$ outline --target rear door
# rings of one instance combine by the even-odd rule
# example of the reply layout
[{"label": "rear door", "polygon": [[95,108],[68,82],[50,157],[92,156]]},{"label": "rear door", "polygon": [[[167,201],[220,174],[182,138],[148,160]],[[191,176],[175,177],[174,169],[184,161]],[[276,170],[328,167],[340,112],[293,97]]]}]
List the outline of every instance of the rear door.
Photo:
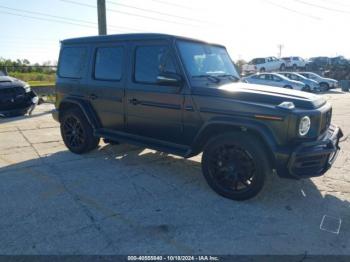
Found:
[{"label": "rear door", "polygon": [[133,71],[126,91],[127,125],[127,131],[132,134],[179,144],[183,143],[182,132],[183,127],[182,122],[182,110],[183,97],[180,87],[162,85],[157,83],[157,76],[162,72],[179,73],[179,69],[172,49],[169,42],[165,40],[146,40],[135,43],[132,48]]},{"label": "rear door", "polygon": [[126,55],[127,49],[125,43],[108,43],[110,44],[96,45],[94,48],[91,69],[91,76],[88,85],[88,91],[87,96],[91,104],[99,118],[103,128],[107,129],[120,131],[124,129],[124,109],[123,105],[125,89],[125,71]]}]

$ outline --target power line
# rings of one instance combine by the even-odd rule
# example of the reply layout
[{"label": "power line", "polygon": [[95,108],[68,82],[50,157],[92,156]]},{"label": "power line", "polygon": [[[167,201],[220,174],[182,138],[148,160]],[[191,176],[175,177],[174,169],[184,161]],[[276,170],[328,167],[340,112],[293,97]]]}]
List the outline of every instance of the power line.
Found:
[{"label": "power line", "polygon": [[[189,24],[173,21],[153,17],[129,12],[112,9],[107,9],[107,11],[118,13],[122,14],[136,17],[140,17],[146,19],[157,21],[161,21],[163,22],[181,25],[196,27],[195,25]],[[81,6],[83,6],[96,9],[96,6],[94,5],[78,2],[70,0],[59,0],[63,2],[64,2]]]},{"label": "power line", "polygon": [[309,6],[314,7],[328,11],[331,11],[339,13],[350,14],[350,11],[343,10],[330,7],[320,5],[312,3],[307,2],[300,0],[294,0],[295,2],[305,5]]},{"label": "power line", "polygon": [[152,1],[160,3],[166,5],[178,7],[188,9],[190,9],[190,7],[176,3],[173,3],[161,0],[150,0]]},{"label": "power line", "polygon": [[323,20],[320,17],[314,16],[310,14],[304,13],[294,9],[278,4],[274,2],[268,1],[270,0],[265,0],[265,2],[269,4],[280,8],[288,11],[291,12],[301,15],[305,17],[307,17],[311,19],[318,20]]},{"label": "power line", "polygon": [[[46,13],[21,9],[0,5],[0,8],[25,13],[33,14],[51,18],[51,17],[56,18],[61,20],[65,20],[74,22],[83,23],[89,24],[97,26],[97,23],[96,23],[89,21],[78,19],[65,17],[54,15],[49,15]],[[109,27],[117,29],[135,30],[138,31],[140,30],[135,28],[130,27],[118,26],[113,25],[109,25]]]},{"label": "power line", "polygon": [[92,28],[96,29],[96,27],[95,26],[91,26],[82,24],[69,22],[65,21],[52,19],[40,17],[36,17],[28,15],[20,14],[13,13],[4,11],[0,11],[0,13],[5,14],[11,15],[15,16],[28,18],[36,20],[45,21],[55,22],[57,23],[73,25],[83,27]]},{"label": "power line", "polygon": [[121,6],[123,7],[130,8],[146,12],[157,14],[170,17],[179,18],[185,20],[197,22],[202,22],[207,23],[207,21],[201,20],[198,19],[181,16],[176,15],[167,13],[145,8],[137,7],[130,5],[120,3],[116,3],[111,1],[106,1],[109,3],[113,5]]}]

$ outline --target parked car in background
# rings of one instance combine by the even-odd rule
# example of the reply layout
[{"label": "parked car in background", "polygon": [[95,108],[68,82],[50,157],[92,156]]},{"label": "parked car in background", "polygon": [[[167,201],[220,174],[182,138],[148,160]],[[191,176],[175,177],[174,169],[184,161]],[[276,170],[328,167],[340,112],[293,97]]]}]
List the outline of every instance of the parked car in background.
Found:
[{"label": "parked car in background", "polygon": [[299,69],[304,69],[306,64],[306,61],[302,58],[297,56],[293,56],[291,57],[283,57],[282,60],[284,60],[286,64],[286,68],[290,68],[294,70],[295,71]]},{"label": "parked car in background", "polygon": [[282,75],[292,80],[299,81],[305,84],[305,90],[303,91],[312,92],[317,92],[321,91],[319,83],[317,81],[307,78],[304,76],[298,73],[292,72],[277,72]]},{"label": "parked car in background", "polygon": [[285,88],[298,90],[305,91],[306,85],[303,83],[299,81],[295,81],[288,78],[280,74],[274,73],[259,73],[246,77],[243,78],[242,81],[248,83],[254,84],[258,84],[272,86]]},{"label": "parked car in background", "polygon": [[319,83],[321,91],[326,91],[330,89],[337,88],[338,86],[338,81],[334,79],[328,78],[323,77],[315,73],[311,72],[301,72],[298,74],[300,74],[306,77],[307,78],[317,81]]},{"label": "parked car in background", "polygon": [[31,90],[30,86],[26,83],[13,77],[7,76],[6,72],[0,71],[0,117],[4,117],[24,115],[25,114],[32,111],[39,100],[36,94]]},{"label": "parked car in background", "polygon": [[330,64],[330,58],[328,57],[313,57],[308,60],[305,65],[305,70],[310,71],[319,71],[326,70]]},{"label": "parked car in background", "polygon": [[252,60],[247,64],[243,65],[243,73],[246,74],[250,74],[260,72],[264,72],[275,71],[279,70],[284,71],[286,67],[285,61],[277,58],[275,57],[267,57],[265,58],[255,58]]}]

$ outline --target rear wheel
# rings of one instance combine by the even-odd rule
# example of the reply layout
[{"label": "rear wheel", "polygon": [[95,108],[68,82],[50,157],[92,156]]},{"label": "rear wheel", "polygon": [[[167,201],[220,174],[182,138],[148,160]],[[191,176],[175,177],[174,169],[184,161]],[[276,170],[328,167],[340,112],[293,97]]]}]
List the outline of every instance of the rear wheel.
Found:
[{"label": "rear wheel", "polygon": [[266,70],[263,66],[260,70],[261,73],[265,72]]},{"label": "rear wheel", "polygon": [[259,140],[253,136],[241,133],[227,133],[216,137],[210,140],[205,147],[202,158],[202,170],[207,182],[212,189],[219,194],[227,198],[235,200],[244,200],[249,199],[257,195],[263,187],[265,181],[265,177],[271,170],[266,154],[263,149],[264,147]]},{"label": "rear wheel", "polygon": [[283,64],[280,66],[280,70],[283,71],[285,70],[285,64]]},{"label": "rear wheel", "polygon": [[320,87],[321,91],[323,91],[324,92],[329,90],[329,85],[327,83],[323,82],[321,84],[320,82]]},{"label": "rear wheel", "polygon": [[70,151],[77,154],[82,154],[90,151],[97,148],[100,139],[93,135],[93,130],[91,126],[84,115],[79,108],[72,108],[63,113],[63,115],[60,121],[61,124],[60,127],[62,137],[65,144]]}]

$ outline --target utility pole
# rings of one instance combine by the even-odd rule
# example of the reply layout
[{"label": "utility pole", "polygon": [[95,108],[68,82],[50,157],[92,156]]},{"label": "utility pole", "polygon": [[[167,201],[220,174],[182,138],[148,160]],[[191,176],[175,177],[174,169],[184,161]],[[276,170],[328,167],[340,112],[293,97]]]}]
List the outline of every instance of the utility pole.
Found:
[{"label": "utility pole", "polygon": [[106,13],[106,7],[105,0],[97,0],[97,4],[98,20],[98,31],[99,35],[105,35],[107,34],[107,30]]},{"label": "utility pole", "polygon": [[278,46],[279,51],[278,56],[280,59],[282,56],[282,50],[284,47],[284,45],[280,44]]}]

